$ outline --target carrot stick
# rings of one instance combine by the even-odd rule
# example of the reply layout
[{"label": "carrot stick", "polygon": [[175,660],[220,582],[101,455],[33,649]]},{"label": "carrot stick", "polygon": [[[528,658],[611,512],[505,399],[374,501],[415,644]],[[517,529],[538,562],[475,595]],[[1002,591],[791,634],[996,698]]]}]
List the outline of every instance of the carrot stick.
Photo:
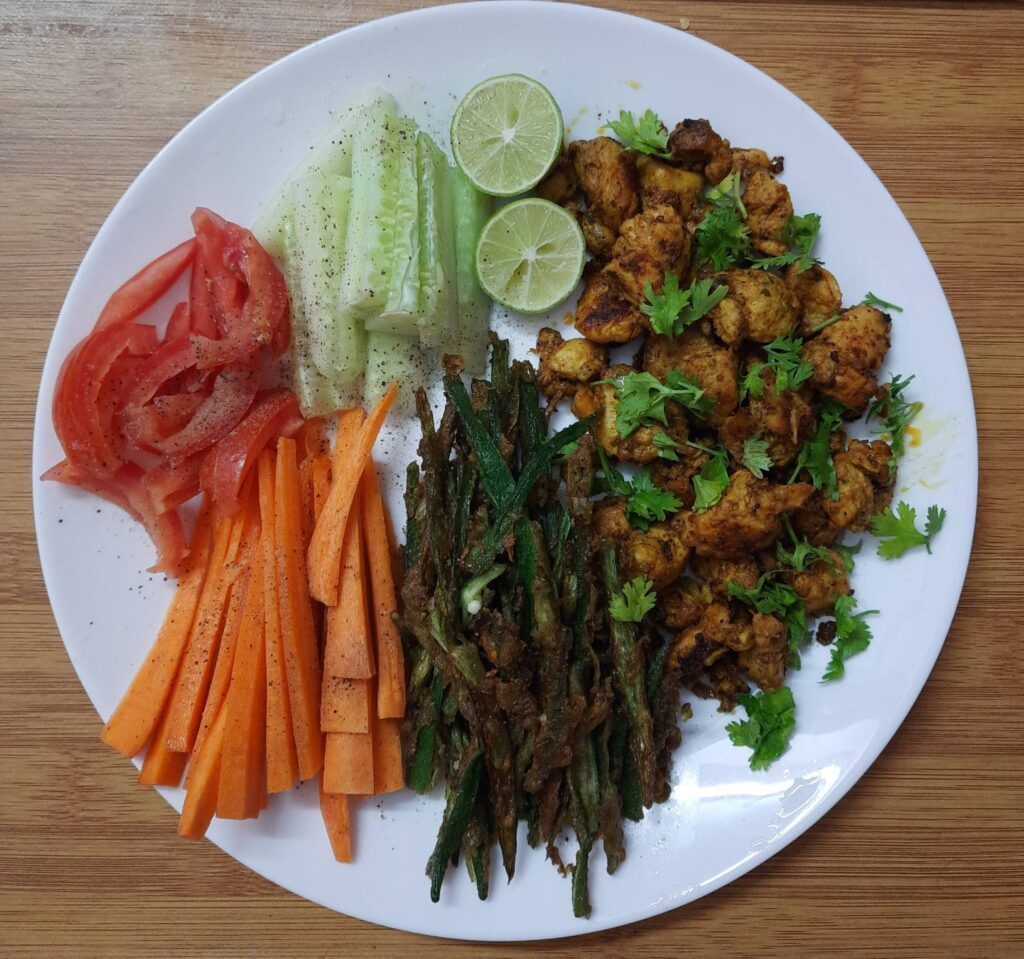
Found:
[{"label": "carrot stick", "polygon": [[286,791],[296,783],[298,775],[298,764],[292,724],[286,668],[282,643],[276,570],[275,480],[273,454],[265,450],[258,460],[259,492],[262,525],[261,530],[265,614],[267,707],[266,718],[267,786],[271,793]]},{"label": "carrot stick", "polygon": [[405,669],[401,639],[393,617],[398,608],[387,532],[387,522],[376,470],[371,459],[363,477],[361,492],[361,517],[365,540],[370,584],[371,618],[374,628],[378,680],[377,693],[377,715],[383,718],[400,718],[404,716],[406,704]]},{"label": "carrot stick", "polygon": [[226,724],[226,710],[222,707],[202,751],[193,757],[194,769],[191,775],[178,827],[178,834],[184,838],[201,839],[205,834],[214,815],[217,799],[222,750]]},{"label": "carrot stick", "polygon": [[323,732],[330,733],[334,732],[363,733],[370,732],[370,680],[333,677],[324,678],[320,717],[320,727]]},{"label": "carrot stick", "polygon": [[331,480],[331,461],[329,456],[322,456],[310,461],[313,489],[314,520],[318,520],[329,495]]},{"label": "carrot stick", "polygon": [[327,453],[330,447],[327,432],[327,423],[323,417],[314,417],[305,421],[298,433],[296,438],[298,442],[297,457],[300,462],[305,462]]},{"label": "carrot stick", "polygon": [[278,440],[275,488],[275,512],[280,621],[300,779],[312,778],[321,769],[323,762],[323,739],[320,728],[321,675],[313,613],[308,593],[301,525],[301,494],[295,440],[283,437]]},{"label": "carrot stick", "polygon": [[372,737],[370,733],[331,733],[326,735],[325,758],[322,783],[324,792],[331,793],[370,795],[374,790],[374,768]]},{"label": "carrot stick", "polygon": [[321,813],[336,861],[344,863],[352,863],[351,823],[350,819],[349,798],[342,794],[331,794],[324,791],[321,779],[319,795]]},{"label": "carrot stick", "polygon": [[255,818],[259,812],[262,793],[266,790],[266,659],[264,626],[263,555],[258,550],[254,558],[239,631],[236,656],[225,706],[226,724],[216,807],[218,816],[227,819]]},{"label": "carrot stick", "polygon": [[392,718],[379,718],[376,710],[371,717],[371,733],[373,756],[374,794],[380,794],[401,790],[405,786],[400,734],[400,726],[401,720]]},{"label": "carrot stick", "polygon": [[141,785],[154,786],[179,786],[190,754],[167,749],[166,742],[167,719],[169,715],[169,708],[165,706],[159,722],[150,741],[137,782]]},{"label": "carrot stick", "polygon": [[230,577],[225,562],[235,523],[227,517],[217,516],[215,522],[213,545],[211,549],[209,571],[182,664],[171,699],[167,730],[167,747],[177,751],[190,752],[193,747],[219,649]]},{"label": "carrot stick", "polygon": [[148,655],[101,733],[102,740],[129,758],[139,752],[149,739],[163,712],[178,672],[180,661],[189,638],[207,574],[211,534],[210,507],[204,502],[175,594],[158,635]]},{"label": "carrot stick", "polygon": [[342,559],[340,600],[338,605],[325,609],[326,633],[324,676],[332,678],[370,678],[376,671],[373,652],[372,629],[369,615],[361,520],[358,511],[350,514]]},{"label": "carrot stick", "polygon": [[392,383],[360,428],[358,436],[351,449],[336,445],[331,490],[323,512],[314,530],[308,553],[310,592],[313,597],[329,606],[337,605],[339,593],[338,570],[344,545],[346,525],[358,490],[359,482],[381,427],[397,395],[397,384]]}]

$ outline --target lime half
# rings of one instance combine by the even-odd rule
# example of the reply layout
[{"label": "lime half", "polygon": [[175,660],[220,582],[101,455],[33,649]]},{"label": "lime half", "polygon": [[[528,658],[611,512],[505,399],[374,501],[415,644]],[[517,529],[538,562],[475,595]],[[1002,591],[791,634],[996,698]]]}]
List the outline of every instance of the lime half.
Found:
[{"label": "lime half", "polygon": [[537,198],[526,198],[501,207],[490,219],[481,232],[476,251],[476,270],[481,287],[493,300],[514,311],[524,313],[545,313],[570,296],[580,280],[586,256],[585,240],[574,216],[552,202]]},{"label": "lime half", "polygon": [[540,181],[555,161],[562,147],[564,128],[561,112],[550,92],[539,82],[519,74],[510,74],[485,80],[470,90],[456,109],[451,126],[451,139],[454,158],[469,179],[479,191],[495,196],[515,196],[528,191]]}]

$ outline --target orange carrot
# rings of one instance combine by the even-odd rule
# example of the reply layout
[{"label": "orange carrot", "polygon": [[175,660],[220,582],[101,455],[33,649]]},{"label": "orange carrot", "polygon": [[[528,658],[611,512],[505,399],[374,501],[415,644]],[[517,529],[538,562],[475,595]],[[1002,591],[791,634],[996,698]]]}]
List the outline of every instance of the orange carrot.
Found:
[{"label": "orange carrot", "polygon": [[376,711],[371,717],[371,732],[373,755],[374,794],[380,794],[401,790],[405,786],[400,734],[400,720],[391,718],[379,718]]},{"label": "orange carrot", "polygon": [[405,669],[401,638],[393,617],[398,608],[388,540],[387,521],[375,466],[371,459],[364,475],[361,491],[361,517],[365,540],[370,586],[371,618],[374,628],[378,680],[377,693],[377,714],[383,718],[400,718],[404,716],[406,704]]},{"label": "orange carrot", "polygon": [[213,672],[221,637],[230,578],[225,562],[235,523],[225,516],[216,516],[208,573],[182,665],[171,698],[167,730],[167,743],[169,748],[185,752],[192,751]]},{"label": "orange carrot", "polygon": [[190,754],[167,749],[166,741],[167,721],[169,714],[169,708],[165,706],[159,722],[150,741],[138,780],[139,785],[156,786],[179,786]]},{"label": "orange carrot", "polygon": [[315,522],[315,494],[313,476],[313,460],[307,458],[298,465],[302,498],[302,531],[304,548],[308,548]]},{"label": "orange carrot", "polygon": [[344,863],[352,863],[351,823],[350,819],[349,798],[342,794],[331,794],[324,791],[322,780],[319,789],[319,796],[321,813],[336,861]]},{"label": "orange carrot", "polygon": [[273,454],[265,450],[258,460],[259,492],[262,525],[261,529],[265,614],[267,707],[266,718],[267,784],[270,793],[281,792],[291,788],[297,782],[298,766],[288,691],[287,671],[282,644],[276,569],[275,481]]},{"label": "orange carrot", "polygon": [[374,763],[372,737],[370,733],[331,733],[326,735],[325,759],[322,782],[324,791],[330,793],[357,794],[368,795],[374,792]]},{"label": "orange carrot", "polygon": [[275,512],[280,621],[300,779],[312,778],[321,769],[323,762],[323,739],[320,728],[321,674],[312,606],[308,595],[301,527],[301,496],[295,440],[283,437],[278,440],[275,485]]},{"label": "orange carrot", "polygon": [[357,439],[350,449],[336,445],[331,490],[322,514],[315,527],[308,553],[308,567],[311,596],[329,606],[338,604],[339,590],[338,573],[349,515],[356,497],[360,480],[380,429],[397,395],[397,383],[392,383],[360,428]]},{"label": "orange carrot", "polygon": [[318,520],[329,495],[331,479],[331,461],[329,456],[321,456],[310,462],[311,468],[313,487],[314,520]]},{"label": "orange carrot", "polygon": [[210,507],[204,502],[173,600],[153,646],[103,730],[100,738],[128,758],[138,753],[150,738],[161,717],[177,675],[184,650],[189,638],[207,574],[211,534]]},{"label": "orange carrot", "polygon": [[205,835],[216,809],[221,760],[226,724],[226,710],[222,707],[202,751],[193,757],[194,768],[191,774],[177,833],[184,838],[200,839]]},{"label": "orange carrot", "polygon": [[370,678],[376,671],[373,652],[372,631],[369,615],[361,520],[358,512],[353,512],[349,518],[342,561],[340,601],[337,606],[327,608],[325,613],[326,629],[324,676],[332,678]]},{"label": "orange carrot", "polygon": [[330,447],[327,432],[327,423],[323,417],[314,417],[305,421],[297,435],[297,457],[300,463],[311,460],[327,453]]},{"label": "orange carrot", "polygon": [[266,789],[266,660],[264,627],[263,558],[261,551],[256,551],[245,597],[234,665],[225,706],[226,724],[216,807],[218,816],[227,819],[253,818],[258,816],[262,794]]},{"label": "orange carrot", "polygon": [[370,732],[370,714],[371,680],[334,677],[324,677],[320,717],[320,727],[323,732],[334,732],[365,733]]}]

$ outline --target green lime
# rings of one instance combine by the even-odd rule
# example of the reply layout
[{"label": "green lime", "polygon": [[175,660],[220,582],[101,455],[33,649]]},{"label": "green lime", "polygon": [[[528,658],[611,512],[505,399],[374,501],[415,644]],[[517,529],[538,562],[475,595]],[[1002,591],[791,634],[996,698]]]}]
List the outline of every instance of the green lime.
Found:
[{"label": "green lime", "polygon": [[539,82],[517,73],[487,79],[470,90],[456,109],[451,126],[451,139],[454,158],[469,179],[479,191],[495,196],[516,196],[533,188],[551,168],[562,148],[564,128],[561,112],[550,92]]},{"label": "green lime", "polygon": [[570,296],[580,280],[586,256],[585,242],[575,216],[550,201],[538,198],[526,198],[506,205],[497,210],[481,231],[476,251],[476,271],[481,286],[492,299],[514,311],[524,313],[545,313]]}]

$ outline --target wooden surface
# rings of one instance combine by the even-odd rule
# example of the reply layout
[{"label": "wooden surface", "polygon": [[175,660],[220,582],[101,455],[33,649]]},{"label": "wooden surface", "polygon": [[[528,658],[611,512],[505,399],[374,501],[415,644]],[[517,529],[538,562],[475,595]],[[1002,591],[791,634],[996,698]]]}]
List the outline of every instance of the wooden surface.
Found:
[{"label": "wooden surface", "polygon": [[[931,256],[955,313],[973,377],[981,444],[981,500],[973,558],[956,622],[932,677],[906,723],[869,773],[824,821],[753,873],[693,905],[635,926],[544,948],[547,955],[821,956],[1024,956],[1021,663],[1024,522],[1020,506],[1024,434],[1017,421],[1024,396],[1024,248],[1024,7],[1019,4],[695,3],[625,0],[617,6],[677,27],[684,16],[694,32],[765,69],[823,114],[868,161],[899,201]],[[40,576],[32,526],[29,448],[38,377],[54,320],[83,252],[115,201],[157,149],[204,106],[257,69],[313,39],[370,18],[418,5],[404,0],[361,3],[324,0],[73,0],[0,0],[0,288],[4,302],[0,378],[0,814],[0,957],[290,956],[513,956],[537,947],[453,945],[389,931],[330,913],[269,884],[209,845],[177,841],[172,811],[155,793],[135,787],[132,767],[98,742],[98,720],[60,644]]]}]

